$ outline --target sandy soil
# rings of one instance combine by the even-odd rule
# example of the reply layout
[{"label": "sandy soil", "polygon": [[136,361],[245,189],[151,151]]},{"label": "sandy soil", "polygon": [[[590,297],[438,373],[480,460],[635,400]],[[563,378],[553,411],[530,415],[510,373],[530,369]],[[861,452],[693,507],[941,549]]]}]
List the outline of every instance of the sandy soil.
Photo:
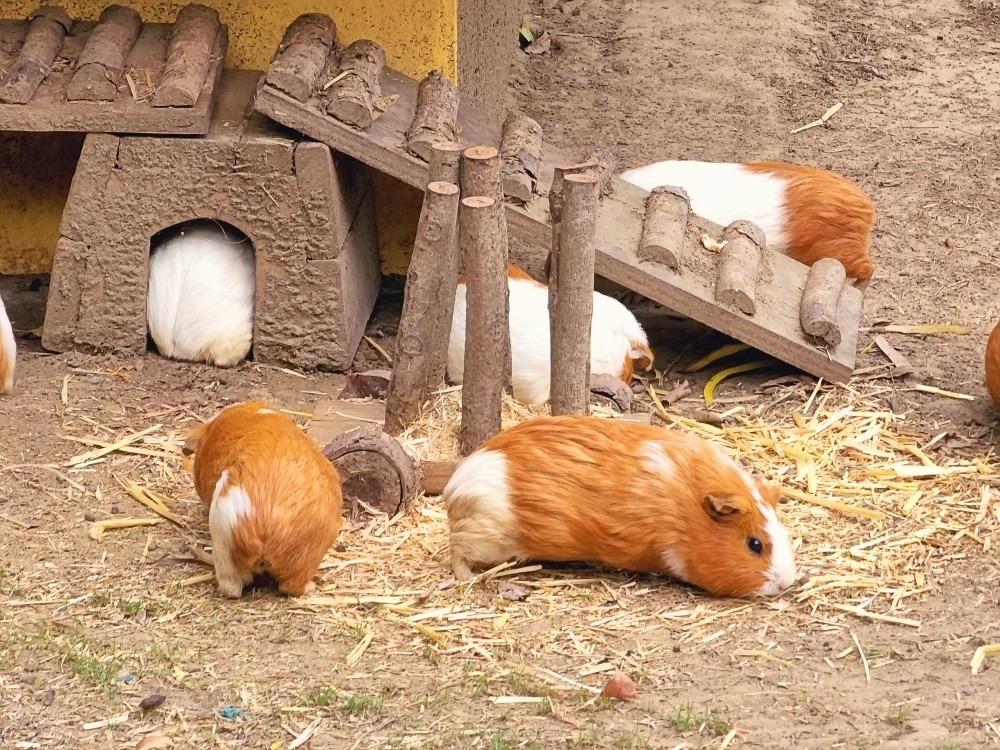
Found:
[{"label": "sandy soil", "polygon": [[[204,514],[175,453],[179,434],[229,400],[261,397],[305,419],[320,396],[339,392],[340,376],[305,375],[249,364],[227,371],[144,358],[46,354],[25,337],[17,392],[0,403],[0,744],[10,748],[133,747],[362,748],[892,748],[906,750],[991,747],[1000,744],[997,668],[970,673],[975,647],[1000,640],[996,523],[912,535],[901,513],[879,523],[791,506],[803,565],[814,573],[857,569],[880,583],[843,601],[885,610],[913,624],[862,619],[794,592],[771,603],[720,601],[664,581],[572,566],[522,574],[512,590],[493,580],[472,589],[450,585],[442,512],[437,500],[422,501],[406,519],[350,523],[322,573],[321,599],[300,605],[263,588],[234,603],[220,601],[188,546],[209,543]],[[930,396],[888,379],[858,383],[880,407],[902,417],[920,445],[945,432],[929,455],[941,461],[960,455],[987,457],[995,443],[995,418],[981,383],[982,346],[998,311],[997,164],[1000,9],[992,2],[949,0],[882,2],[683,0],[668,2],[545,1],[533,5],[558,44],[550,54],[517,59],[510,99],[540,121],[549,139],[565,148],[612,147],[623,167],[671,157],[723,160],[785,159],[832,168],[860,182],[880,212],[873,244],[877,275],[867,294],[863,324],[958,323],[972,330],[968,335],[886,337],[918,368],[917,381],[971,395],[971,401]],[[161,492],[186,522],[108,532],[99,542],[87,534],[95,520],[154,516],[124,491],[119,477]],[[9,278],[0,290],[21,333],[39,325],[45,285]],[[683,344],[704,334],[648,314],[660,362],[672,361]],[[633,675],[640,700],[626,704],[594,698],[612,665]],[[727,382],[719,393],[752,404],[770,396],[777,371]],[[864,551],[902,532],[915,551],[901,571]],[[138,454],[116,452],[70,468],[71,458],[149,427]],[[399,295],[390,290],[368,332],[389,346]],[[768,413],[783,420],[810,397],[811,379]],[[790,135],[836,101],[845,105],[828,126]],[[377,352],[364,343],[356,367],[383,365]],[[858,367],[882,365],[882,354],[866,349]],[[156,693],[167,699],[147,714],[138,702]],[[705,378],[665,373],[666,386],[685,376],[697,387]],[[681,412],[700,406],[694,397],[676,405]]]}]

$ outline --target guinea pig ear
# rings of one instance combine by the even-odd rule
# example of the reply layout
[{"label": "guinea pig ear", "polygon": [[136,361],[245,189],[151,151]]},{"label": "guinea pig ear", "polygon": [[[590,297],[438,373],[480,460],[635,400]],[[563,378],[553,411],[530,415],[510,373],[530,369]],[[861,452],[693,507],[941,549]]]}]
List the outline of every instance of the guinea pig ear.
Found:
[{"label": "guinea pig ear", "polygon": [[732,497],[722,497],[714,495],[706,495],[703,500],[703,507],[705,511],[712,520],[718,523],[728,523],[734,521],[737,516],[745,510],[736,498]]},{"label": "guinea pig ear", "polygon": [[629,355],[631,359],[635,360],[637,366],[644,370],[649,370],[653,365],[654,357],[648,345],[640,342],[634,342],[631,346]]},{"label": "guinea pig ear", "polygon": [[187,434],[181,450],[183,456],[190,456],[196,452],[200,443],[203,434],[206,428],[207,423],[192,428]]}]

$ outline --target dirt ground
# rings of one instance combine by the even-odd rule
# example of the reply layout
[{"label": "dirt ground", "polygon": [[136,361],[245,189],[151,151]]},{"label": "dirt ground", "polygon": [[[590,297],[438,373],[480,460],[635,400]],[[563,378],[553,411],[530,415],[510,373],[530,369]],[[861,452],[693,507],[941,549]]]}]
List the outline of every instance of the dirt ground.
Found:
[{"label": "dirt ground", "polygon": [[[209,545],[204,513],[181,466],[177,445],[181,431],[231,399],[264,398],[305,420],[320,396],[337,393],[344,379],[245,364],[229,372],[146,358],[46,354],[27,335],[16,392],[0,403],[0,745],[12,748],[514,748],[880,748],[941,750],[1000,746],[1000,671],[989,660],[978,675],[969,668],[976,647],[1000,641],[1000,577],[995,549],[1000,509],[989,488],[1000,486],[992,458],[997,422],[982,385],[982,352],[990,325],[1000,318],[997,224],[1000,58],[1000,7],[990,0],[622,2],[546,0],[532,7],[556,41],[550,54],[517,58],[510,99],[540,121],[549,140],[565,148],[611,147],[623,168],[666,158],[790,160],[835,169],[862,184],[879,209],[873,247],[877,273],[865,301],[859,376],[848,389],[821,388],[780,368],[723,384],[724,406],[768,403],[766,418],[789,423],[792,412],[854,404],[893,416],[930,462],[979,462],[982,471],[961,484],[912,484],[847,499],[886,513],[878,522],[789,502],[786,508],[801,567],[842,598],[827,599],[808,588],[765,602],[718,601],[667,581],[575,566],[529,571],[464,588],[450,583],[443,512],[437,499],[422,500],[406,518],[349,523],[323,568],[319,595],[304,603],[284,600],[265,587],[234,603],[220,600],[188,545]],[[968,335],[885,335],[917,370],[911,381],[893,380],[868,328],[882,324],[963,324]],[[717,338],[654,314],[645,306],[659,363],[713,349]],[[96,520],[157,517],[126,492],[119,479],[160,492],[184,521],[89,535]],[[21,334],[39,325],[46,287],[29,279],[6,279],[1,290]],[[639,686],[637,702],[612,702],[595,696],[613,667],[629,673]],[[400,294],[389,287],[368,333],[388,349]],[[681,414],[703,407],[697,395],[705,377],[665,372],[664,387],[688,378],[695,392],[672,406]],[[72,458],[145,429],[150,433],[122,451],[73,462]],[[845,105],[826,127],[789,134],[838,101]],[[969,395],[968,401],[915,391],[913,381]],[[384,364],[375,348],[363,343],[356,367]],[[145,712],[138,703],[155,694],[164,703]],[[894,492],[908,492],[913,505],[903,509]],[[861,606],[881,619],[844,611]]]}]

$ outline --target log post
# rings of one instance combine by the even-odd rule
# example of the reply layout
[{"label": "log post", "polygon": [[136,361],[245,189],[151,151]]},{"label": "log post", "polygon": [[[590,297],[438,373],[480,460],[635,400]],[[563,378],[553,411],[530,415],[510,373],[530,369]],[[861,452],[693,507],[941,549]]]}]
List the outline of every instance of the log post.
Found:
[{"label": "log post", "polygon": [[331,85],[326,111],[340,121],[363,130],[369,128],[374,121],[374,112],[376,99],[381,93],[379,78],[386,62],[385,52],[381,46],[371,40],[361,39],[353,42],[340,53],[338,80]]},{"label": "log post", "polygon": [[219,14],[215,9],[195,3],[183,7],[177,15],[168,45],[167,58],[162,78],[151,101],[152,107],[192,107],[197,103],[211,64],[211,57],[220,25]]},{"label": "log post", "polygon": [[320,13],[308,13],[299,16],[287,27],[275,57],[267,71],[265,82],[303,103],[308,100],[317,85],[319,78],[326,66],[329,55],[334,46],[336,38],[336,25],[328,15]]},{"label": "log post", "polygon": [[510,112],[504,122],[502,130],[500,152],[502,163],[503,193],[506,198],[525,204],[530,201],[536,187],[538,170],[541,160],[543,136],[541,127],[536,121],[520,112]]},{"label": "log post", "polygon": [[28,18],[30,22],[26,36],[16,61],[0,85],[0,103],[25,104],[31,100],[38,87],[48,74],[54,61],[62,46],[65,35],[72,29],[72,19],[59,6],[42,6],[31,13]]},{"label": "log post", "polygon": [[322,452],[335,466],[341,479],[344,505],[348,515],[354,518],[366,516],[368,508],[393,516],[406,509],[419,492],[420,484],[417,469],[413,460],[394,438],[379,430],[357,429],[335,436]]},{"label": "log post", "polygon": [[483,442],[499,432],[501,428],[503,374],[497,363],[502,361],[504,341],[509,340],[507,268],[507,248],[502,243],[497,229],[499,222],[497,215],[504,210],[502,205],[490,197],[474,196],[462,199],[460,211],[460,235],[461,251],[465,261],[467,290],[466,331],[460,448],[462,455],[468,455]]},{"label": "log post", "polygon": [[441,323],[440,289],[450,285],[453,297],[456,280],[448,277],[449,265],[440,257],[452,247],[457,230],[459,199],[459,187],[453,183],[432,182],[427,187],[417,229],[416,238],[406,277],[403,306],[397,334],[393,367],[386,398],[386,412],[384,428],[389,434],[398,435],[417,418],[421,404],[427,398],[430,371],[436,364],[432,358],[439,353],[446,357],[446,348],[439,345],[437,338],[444,327]]},{"label": "log post", "polygon": [[723,238],[726,244],[721,251],[717,271],[715,297],[718,302],[730,305],[748,315],[756,314],[756,304],[755,293],[760,273],[762,255],[761,250],[765,243],[765,237],[761,229],[749,221],[737,220],[724,229]]},{"label": "log post", "polygon": [[[437,293],[440,314],[438,318],[438,327],[433,336],[434,348],[430,357],[431,363],[426,384],[427,393],[444,383],[447,370],[447,356],[454,312],[456,290],[461,264],[458,232],[455,231],[450,247],[442,245],[438,251],[437,262],[442,265],[442,281]],[[432,145],[430,154],[429,175],[431,182],[448,182],[460,185],[461,158],[464,147],[456,143],[440,142]]]},{"label": "log post", "polygon": [[590,338],[593,313],[594,267],[597,204],[599,199],[600,183],[596,176],[584,174],[565,175],[563,182],[564,198],[556,257],[557,265],[558,294],[550,311],[551,320],[550,393],[552,415],[588,414],[590,383]]},{"label": "log post", "polygon": [[840,260],[828,257],[817,261],[810,267],[800,302],[800,320],[803,331],[809,336],[834,349],[840,345],[842,337],[838,316],[838,308],[839,298],[846,281],[846,271]]},{"label": "log post", "polygon": [[690,200],[686,192],[681,188],[661,186],[655,188],[648,194],[638,256],[640,261],[651,261],[664,264],[674,271],[679,272],[687,222],[690,211]]},{"label": "log post", "polygon": [[132,9],[117,5],[109,5],[101,13],[98,24],[92,30],[76,63],[76,70],[66,90],[67,100],[104,101],[115,101],[118,87],[128,56],[139,34],[142,22],[140,14]]},{"label": "log post", "polygon": [[459,105],[459,91],[439,70],[434,69],[419,84],[415,111],[411,122],[404,136],[404,148],[413,155],[425,161],[429,161],[431,145],[437,142],[456,142],[458,138],[457,120]]}]

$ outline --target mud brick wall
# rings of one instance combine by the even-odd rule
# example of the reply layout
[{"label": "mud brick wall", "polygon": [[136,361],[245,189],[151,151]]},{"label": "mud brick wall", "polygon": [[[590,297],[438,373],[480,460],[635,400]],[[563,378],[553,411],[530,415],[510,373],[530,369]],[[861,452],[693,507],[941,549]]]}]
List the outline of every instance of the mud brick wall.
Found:
[{"label": "mud brick wall", "polygon": [[203,138],[87,136],[64,214],[54,261],[43,338],[45,348],[60,351],[74,348],[139,353],[146,349],[147,333],[145,312],[150,238],[162,229],[193,218],[217,218],[241,229],[253,242],[256,258],[256,294],[253,354],[256,361],[338,371],[349,367],[381,284],[367,169],[346,157],[334,157],[326,145],[295,140],[257,114],[245,119],[257,74],[227,73],[225,101],[220,100],[210,133]]}]

